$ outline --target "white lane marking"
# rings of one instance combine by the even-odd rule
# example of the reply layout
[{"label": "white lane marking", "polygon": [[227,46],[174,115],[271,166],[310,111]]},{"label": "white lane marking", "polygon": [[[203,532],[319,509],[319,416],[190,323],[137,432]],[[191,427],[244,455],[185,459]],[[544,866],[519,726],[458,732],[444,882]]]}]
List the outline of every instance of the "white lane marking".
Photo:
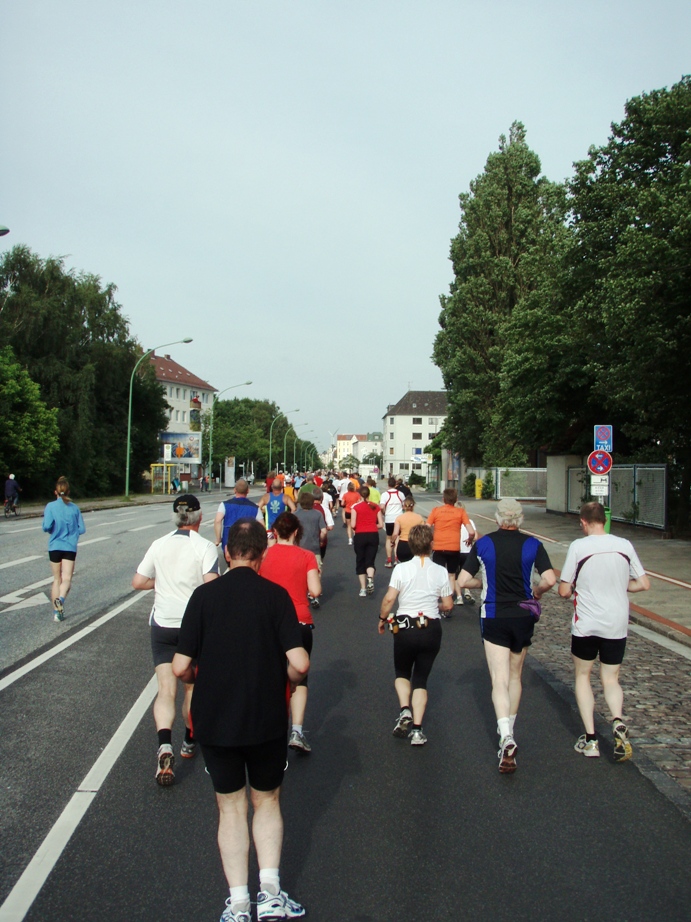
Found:
[{"label": "white lane marking", "polygon": [[36,589],[40,588],[53,582],[52,576],[34,583],[26,587],[21,588],[10,593],[4,596],[0,597],[0,603],[13,604],[22,601],[22,596],[26,593]]},{"label": "white lane marking", "polygon": [[84,541],[80,541],[78,547],[80,548],[94,543],[101,542],[106,540],[110,540],[110,536],[99,537],[85,540]]},{"label": "white lane marking", "polygon": [[34,555],[32,556],[26,557],[14,560],[0,565],[0,569],[4,569],[22,564],[28,562],[39,559],[41,559],[41,555]]},{"label": "white lane marking", "polygon": [[40,593],[25,599],[3,610],[2,614],[19,610],[41,604],[50,604],[50,600],[45,593]]},{"label": "white lane marking", "polygon": [[117,517],[124,517],[133,516],[138,514],[138,511],[127,511],[129,512],[119,513],[115,513],[113,514]]},{"label": "white lane marking", "polygon": [[[12,535],[19,534],[31,531],[40,531],[42,530],[40,526],[33,526],[20,529],[12,529],[11,533]],[[10,534],[9,530],[6,534]]]},{"label": "white lane marking", "polygon": [[651,577],[679,586],[686,589],[691,589],[691,584],[687,582],[663,575],[654,571],[646,570],[646,574]]},{"label": "white lane marking", "polygon": [[[142,593],[137,593],[131,598],[80,631],[53,647],[0,680],[0,692],[19,679],[86,636],[132,605],[142,597]],[[145,594],[153,590],[145,590]]]},{"label": "white lane marking", "polygon": [[105,522],[96,524],[95,525],[90,523],[89,525],[90,529],[91,529],[119,524],[117,522],[113,521],[109,522]]},{"label": "white lane marking", "polygon": [[163,523],[154,523],[127,530],[130,532],[136,532],[148,529],[155,527],[162,527]]},{"label": "white lane marking", "polygon": [[691,648],[662,634],[658,633],[638,624],[629,623],[629,631],[638,634],[679,655],[691,661]]},{"label": "white lane marking", "polygon": [[139,723],[147,712],[156,693],[157,680],[154,674],[95,763],[77,789],[17,882],[0,908],[0,922],[22,922],[82,819]]}]

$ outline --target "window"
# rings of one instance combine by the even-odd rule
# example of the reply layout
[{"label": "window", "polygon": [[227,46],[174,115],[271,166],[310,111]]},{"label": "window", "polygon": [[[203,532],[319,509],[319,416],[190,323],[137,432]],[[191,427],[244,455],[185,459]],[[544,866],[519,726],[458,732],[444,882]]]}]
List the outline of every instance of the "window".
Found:
[{"label": "window", "polygon": [[394,417],[390,417],[389,420],[390,424],[393,425],[394,423]]},{"label": "window", "polygon": [[179,399],[180,397],[180,389],[178,386],[176,389],[176,398]]},{"label": "window", "polygon": [[174,387],[170,386],[168,388],[168,396],[173,397],[173,388]]},{"label": "window", "polygon": [[412,439],[415,440],[422,440],[422,433],[420,432],[418,433],[413,433],[412,435]]},{"label": "window", "polygon": [[183,399],[187,399],[187,388],[183,389]]},{"label": "window", "polygon": [[179,421],[179,410],[176,410],[175,413],[175,417],[176,421]]},{"label": "window", "polygon": [[428,433],[428,438],[429,440],[433,440],[437,435],[439,433]]},{"label": "window", "polygon": [[413,417],[412,422],[413,425],[422,425],[422,418],[417,417]]},{"label": "window", "polygon": [[431,426],[437,427],[438,425],[438,418],[428,418],[428,425]]},{"label": "window", "polygon": [[413,454],[416,455],[421,455],[422,453],[422,449],[420,448],[414,448],[413,450]]},{"label": "window", "polygon": [[389,433],[389,438],[392,439],[394,439],[394,433],[392,432]]},{"label": "window", "polygon": [[202,401],[203,403],[207,403],[208,401],[208,394],[205,392],[204,392],[202,397]]},{"label": "window", "polygon": [[190,389],[190,398],[191,400],[197,397],[198,397],[198,392],[195,390]]},{"label": "window", "polygon": [[389,451],[390,455],[394,455],[394,449],[393,447],[389,449]]},{"label": "window", "polygon": [[184,409],[182,412],[182,421],[183,423],[186,422],[186,412]]},{"label": "window", "polygon": [[399,470],[403,471],[407,471],[411,468],[410,467],[409,463],[405,462],[403,462],[399,464]]},{"label": "window", "polygon": [[413,463],[412,468],[413,466],[413,470],[422,470],[422,464],[420,463]]}]

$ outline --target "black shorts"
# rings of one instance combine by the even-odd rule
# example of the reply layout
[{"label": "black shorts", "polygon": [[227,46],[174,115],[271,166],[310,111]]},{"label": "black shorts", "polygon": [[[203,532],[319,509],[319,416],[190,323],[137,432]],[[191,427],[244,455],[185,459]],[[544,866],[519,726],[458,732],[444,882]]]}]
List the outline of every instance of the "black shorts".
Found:
[{"label": "black shorts", "polygon": [[532,615],[527,616],[495,618],[480,618],[481,633],[483,640],[504,647],[509,648],[512,653],[519,654],[525,648],[531,645],[535,625],[535,621]]},{"label": "black shorts", "polygon": [[[313,643],[313,633],[314,625],[312,625],[300,622],[300,628],[302,644],[303,647],[311,658]],[[303,686],[308,686],[308,676],[305,676],[304,679],[296,684]]]},{"label": "black shorts", "polygon": [[429,618],[427,627],[419,629],[414,623],[410,628],[400,629],[394,636],[394,668],[396,678],[403,678],[411,681],[412,690],[419,688],[426,689],[429,675],[435,659],[440,649],[442,635],[441,620]]},{"label": "black shorts", "polygon": [[57,550],[49,551],[49,560],[53,563],[58,563],[64,560],[76,561],[76,552]]},{"label": "black shorts", "polygon": [[396,556],[399,562],[406,562],[414,558],[408,542],[403,540],[399,540],[396,546]]},{"label": "black shorts", "polygon": [[393,534],[395,522],[389,522],[389,523],[385,523],[385,525],[386,535],[390,537]]},{"label": "black shorts", "polygon": [[351,517],[351,512],[347,512],[346,510],[345,515],[345,517],[348,521]]},{"label": "black shorts", "polygon": [[433,553],[433,562],[445,567],[448,573],[455,574],[460,570],[461,563],[460,562],[461,556],[460,551],[453,551],[435,550]]},{"label": "black shorts", "polygon": [[202,753],[216,794],[230,794],[243,789],[248,781],[253,790],[268,792],[278,788],[282,785],[287,756],[287,734],[277,739],[250,746],[234,747],[220,747],[201,744]]},{"label": "black shorts", "polygon": [[177,651],[179,628],[166,628],[154,623],[151,624],[151,644],[154,667],[168,663],[172,663],[173,657]]},{"label": "black shorts", "polygon": [[620,665],[623,661],[627,638],[609,639],[593,636],[583,637],[572,635],[571,640],[571,653],[580,660],[593,661],[599,654],[600,663],[608,665]]},{"label": "black shorts", "polygon": [[356,556],[356,575],[365,575],[368,568],[375,568],[376,557],[379,545],[379,536],[378,532],[366,532],[354,534],[354,548]]}]

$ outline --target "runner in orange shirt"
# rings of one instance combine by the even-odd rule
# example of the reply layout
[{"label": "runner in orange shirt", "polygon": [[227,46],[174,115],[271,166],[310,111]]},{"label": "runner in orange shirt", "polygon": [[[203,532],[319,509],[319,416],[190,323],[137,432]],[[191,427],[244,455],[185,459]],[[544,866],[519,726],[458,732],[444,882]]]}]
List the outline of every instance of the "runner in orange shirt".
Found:
[{"label": "runner in orange shirt", "polygon": [[347,529],[348,539],[348,544],[353,546],[353,531],[351,523],[351,512],[354,505],[362,500],[362,496],[355,489],[352,482],[350,482],[346,491],[343,495],[341,501],[343,506]]},{"label": "runner in orange shirt", "polygon": [[[434,508],[427,519],[427,524],[434,527],[433,552],[433,562],[446,567],[449,577],[449,582],[452,596],[455,588],[455,578],[461,567],[460,552],[461,526],[465,525],[468,532],[468,544],[472,546],[476,538],[476,534],[465,509],[456,505],[458,498],[457,490],[453,488],[446,488],[443,493],[443,505]],[[456,598],[455,605],[463,605],[463,596],[459,594]]]}]

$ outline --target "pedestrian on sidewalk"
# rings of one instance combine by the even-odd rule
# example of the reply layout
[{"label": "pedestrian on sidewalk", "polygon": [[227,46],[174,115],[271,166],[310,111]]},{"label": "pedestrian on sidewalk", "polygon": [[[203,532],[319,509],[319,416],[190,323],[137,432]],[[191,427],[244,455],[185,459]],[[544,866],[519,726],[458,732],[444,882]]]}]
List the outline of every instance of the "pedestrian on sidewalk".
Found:
[{"label": "pedestrian on sidewalk", "polygon": [[[464,588],[479,587],[483,589],[480,616],[481,633],[492,684],[492,699],[497,720],[497,731],[500,739],[498,755],[500,773],[515,772],[517,745],[513,734],[522,690],[522,669],[536,621],[533,600],[537,600],[556,583],[556,577],[544,546],[535,537],[518,532],[523,519],[522,505],[513,499],[503,499],[498,503],[495,515],[498,530],[479,539],[473,546],[460,572],[457,584],[458,596]],[[481,569],[481,578],[476,576]]]},{"label": "pedestrian on sidewalk", "polygon": [[[175,718],[178,683],[172,669],[172,663],[177,647],[181,622],[191,594],[197,587],[218,577],[218,557],[215,544],[199,535],[202,513],[198,498],[193,494],[182,494],[173,502],[173,521],[176,529],[151,543],[132,580],[134,590],[154,590],[154,600],[149,619],[153,661],[158,687],[153,713],[158,739],[156,783],[167,787],[174,783],[174,753],[172,745],[172,729]],[[190,716],[193,684],[184,684],[182,710],[185,733],[180,752],[181,758],[189,759],[195,755],[196,747]]]},{"label": "pedestrian on sidewalk", "polygon": [[571,628],[571,648],[575,677],[575,696],[586,733],[580,736],[573,748],[587,757],[599,757],[600,753],[594,722],[594,699],[591,683],[592,668],[596,657],[600,658],[600,674],[605,700],[609,709],[614,741],[614,759],[619,762],[628,760],[633,755],[627,726],[623,719],[623,692],[619,682],[619,675],[624,656],[628,631],[629,605],[627,594],[649,590],[650,583],[633,546],[628,540],[605,533],[605,509],[599,502],[589,502],[580,507],[580,526],[586,536],[570,544],[561,574],[558,592],[563,599],[573,596],[574,611]]},{"label": "pedestrian on sidewalk", "polygon": [[[394,633],[394,651],[395,689],[399,700],[400,712],[392,733],[395,737],[410,738],[411,745],[420,746],[428,742],[422,726],[428,698],[427,683],[432,667],[440,648],[442,636],[440,610],[450,610],[453,604],[445,569],[432,561],[432,529],[423,523],[411,527],[408,540],[413,559],[397,565],[391,577],[390,585],[381,605],[378,630],[381,635],[389,625]],[[391,612],[398,599],[398,610],[394,617]]]},{"label": "pedestrian on sidewalk", "polygon": [[48,550],[53,579],[51,596],[54,608],[54,622],[61,622],[65,619],[64,602],[70,590],[75,568],[79,536],[84,534],[86,530],[82,515],[79,509],[70,499],[70,486],[66,477],[62,476],[57,481],[54,492],[56,499],[45,506],[42,525],[43,531],[49,533]]},{"label": "pedestrian on sidewalk", "polygon": [[[195,681],[192,714],[196,733],[216,795],[219,814],[218,845],[230,892],[220,922],[251,922],[247,783],[253,810],[251,830],[258,860],[260,888],[257,898],[257,921],[300,918],[306,911],[281,889],[280,865],[283,837],[283,822],[279,799],[286,761],[288,721],[286,698],[287,686],[294,688],[309,672],[309,657],[303,646],[295,608],[286,589],[258,576],[261,561],[267,546],[266,531],[261,523],[251,519],[237,521],[230,529],[225,553],[230,569],[221,579],[195,589],[185,612],[172,672],[184,682]],[[196,681],[193,663],[199,663]]]}]

